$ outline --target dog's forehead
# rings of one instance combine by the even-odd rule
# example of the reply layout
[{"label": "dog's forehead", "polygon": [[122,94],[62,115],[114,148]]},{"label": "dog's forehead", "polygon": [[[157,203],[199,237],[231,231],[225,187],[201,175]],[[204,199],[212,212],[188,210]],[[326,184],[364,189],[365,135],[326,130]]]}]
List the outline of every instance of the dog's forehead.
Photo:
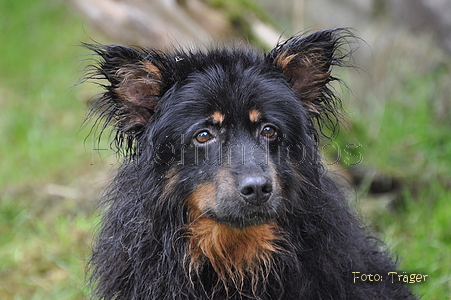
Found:
[{"label": "dog's forehead", "polygon": [[264,66],[251,64],[245,65],[236,62],[225,64],[213,64],[203,69],[194,71],[183,83],[179,85],[174,98],[176,103],[185,114],[194,114],[204,118],[208,118],[212,123],[220,125],[226,123],[246,120],[255,123],[260,122],[267,112],[278,108],[283,109],[287,104],[295,101],[293,95],[284,78],[278,73]]}]

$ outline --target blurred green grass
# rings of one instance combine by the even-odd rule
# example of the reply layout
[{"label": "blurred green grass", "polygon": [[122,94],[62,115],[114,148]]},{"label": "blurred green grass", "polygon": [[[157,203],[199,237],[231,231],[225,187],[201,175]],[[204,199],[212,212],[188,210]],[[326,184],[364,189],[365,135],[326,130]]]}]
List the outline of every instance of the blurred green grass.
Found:
[{"label": "blurred green grass", "polygon": [[[92,214],[92,207],[82,190],[79,197],[73,197],[66,191],[55,192],[55,186],[77,189],[77,184],[86,174],[99,172],[97,166],[91,166],[92,147],[85,139],[88,133],[81,125],[85,115],[87,97],[83,96],[87,89],[73,88],[82,74],[86,51],[79,46],[81,42],[89,39],[84,30],[83,22],[68,9],[66,1],[55,0],[43,1],[0,1],[0,107],[0,135],[3,140],[0,144],[1,165],[0,174],[0,299],[85,299],[85,266],[89,251],[89,237],[95,218]],[[86,177],[87,186],[94,184]],[[91,86],[89,93],[97,93]]]},{"label": "blurred green grass", "polygon": [[77,81],[81,74],[78,69],[82,51],[77,45],[79,41],[86,39],[80,21],[74,19],[68,11],[64,1],[3,1],[0,6],[3,15],[0,21],[2,33],[0,37],[0,48],[2,55],[0,62],[0,74],[2,81],[0,88],[2,109],[0,113],[1,122],[0,133],[6,140],[2,143],[3,153],[8,154],[8,159],[3,160],[0,176],[0,182],[14,183],[32,181],[49,176],[57,176],[64,177],[67,169],[75,166],[77,162],[76,156],[83,152],[84,146],[74,134],[79,128],[84,115],[82,104],[77,100],[77,96],[71,88]]},{"label": "blurred green grass", "polygon": [[[347,130],[342,130],[337,138],[337,148],[346,149],[342,161],[346,167],[346,158],[352,163],[359,161],[360,165],[375,167],[381,172],[390,176],[402,184],[399,194],[392,201],[384,202],[382,197],[368,194],[368,186],[364,186],[357,190],[358,202],[363,207],[379,206],[379,208],[367,210],[367,222],[375,228],[392,248],[392,252],[399,256],[400,269],[409,273],[429,275],[426,282],[412,284],[413,289],[425,299],[448,299],[451,295],[451,138],[450,130],[451,124],[449,113],[441,109],[441,102],[447,104],[450,100],[445,90],[451,81],[449,57],[447,64],[443,65],[439,63],[429,68],[418,67],[419,71],[415,71],[408,67],[399,68],[400,64],[410,61],[397,61],[393,58],[387,58],[386,69],[390,77],[383,79],[393,88],[387,89],[378,96],[370,94],[359,100],[365,102],[356,104],[361,109],[349,108],[352,112]],[[350,143],[361,147],[345,148]],[[385,207],[381,207],[381,203],[385,203]]]},{"label": "blurred green grass", "polygon": [[[89,41],[91,33],[88,26],[68,9],[67,2],[60,0],[0,1],[0,107],[0,136],[4,139],[0,145],[1,164],[0,177],[0,299],[85,299],[88,292],[84,284],[86,260],[89,256],[89,246],[92,227],[99,221],[93,213],[98,185],[102,185],[106,175],[97,175],[109,165],[90,164],[94,161],[101,162],[98,154],[93,159],[91,143],[85,140],[89,130],[80,128],[85,115],[86,99],[99,91],[89,85],[72,88],[78,81],[82,73],[86,51],[77,45],[82,41]],[[427,299],[447,299],[451,293],[451,177],[451,159],[450,118],[437,118],[432,103],[443,87],[440,83],[449,79],[449,70],[445,67],[426,70],[421,74],[406,72],[394,82],[382,101],[375,96],[367,95],[365,100],[373,106],[371,113],[352,114],[350,132],[343,131],[336,141],[344,146],[350,135],[363,146],[359,149],[366,163],[402,180],[405,184],[401,196],[402,208],[393,210],[386,209],[377,211],[367,216],[400,257],[402,270],[429,275],[428,282],[413,285]],[[365,198],[365,191],[358,192]]]}]

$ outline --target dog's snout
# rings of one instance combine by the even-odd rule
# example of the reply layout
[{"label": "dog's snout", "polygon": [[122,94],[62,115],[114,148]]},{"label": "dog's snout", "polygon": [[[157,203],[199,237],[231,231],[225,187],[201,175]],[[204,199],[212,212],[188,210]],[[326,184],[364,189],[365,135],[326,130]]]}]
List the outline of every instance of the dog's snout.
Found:
[{"label": "dog's snout", "polygon": [[268,178],[261,176],[247,176],[242,179],[239,186],[239,191],[241,196],[245,201],[255,205],[260,205],[268,201],[273,191],[271,182]]}]

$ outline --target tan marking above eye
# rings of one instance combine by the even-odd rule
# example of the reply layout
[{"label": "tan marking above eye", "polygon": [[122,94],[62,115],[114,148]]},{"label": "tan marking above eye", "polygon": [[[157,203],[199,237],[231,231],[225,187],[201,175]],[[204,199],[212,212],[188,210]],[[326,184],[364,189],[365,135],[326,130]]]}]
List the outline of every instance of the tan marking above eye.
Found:
[{"label": "tan marking above eye", "polygon": [[211,117],[214,123],[221,125],[225,118],[225,115],[218,111],[215,111],[212,115]]},{"label": "tan marking above eye", "polygon": [[256,110],[257,109],[253,109],[249,111],[249,118],[251,122],[255,122],[254,123],[259,121],[261,116],[261,115],[260,111]]}]

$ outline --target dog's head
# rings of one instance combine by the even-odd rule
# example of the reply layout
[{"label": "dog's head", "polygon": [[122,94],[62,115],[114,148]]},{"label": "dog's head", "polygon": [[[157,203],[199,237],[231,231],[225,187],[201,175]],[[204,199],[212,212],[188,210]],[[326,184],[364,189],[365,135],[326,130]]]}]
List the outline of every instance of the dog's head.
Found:
[{"label": "dog's head", "polygon": [[[307,36],[294,36],[265,54],[249,49],[231,48],[218,48],[207,51],[162,53],[157,51],[116,46],[88,46],[103,58],[90,77],[94,79],[107,79],[106,92],[94,103],[91,114],[100,116],[102,130],[110,124],[116,128],[116,146],[127,153],[125,164],[115,183],[119,206],[128,203],[133,206],[119,211],[113,206],[120,219],[136,215],[144,214],[145,223],[150,220],[154,237],[171,250],[175,241],[188,241],[180,249],[186,249],[185,257],[190,271],[200,273],[208,260],[225,287],[232,280],[237,290],[241,291],[243,282],[250,278],[253,291],[260,278],[267,278],[274,253],[279,253],[284,239],[283,230],[286,226],[287,214],[302,211],[316,211],[309,206],[321,188],[322,167],[317,144],[324,125],[334,130],[337,123],[339,100],[329,88],[329,83],[337,79],[330,74],[332,66],[343,65],[349,53],[340,49],[352,35],[348,30],[337,29],[317,32]],[[185,232],[179,240],[176,232]]]},{"label": "dog's head", "polygon": [[283,211],[284,199],[295,177],[318,165],[317,140],[323,124],[335,129],[339,101],[327,86],[335,79],[330,73],[332,65],[342,65],[346,54],[339,49],[351,35],[347,30],[337,29],[317,32],[307,36],[295,36],[277,46],[265,55],[249,49],[229,49],[219,48],[208,51],[163,53],[157,51],[116,46],[88,46],[103,58],[92,77],[107,79],[106,92],[94,105],[92,111],[99,114],[105,121],[105,125],[112,124],[117,130],[116,143],[134,157],[145,157],[145,163],[157,164],[166,175],[167,183],[165,193],[180,192],[180,186],[185,185],[186,199],[192,219],[203,216],[232,227],[241,228],[268,223]]}]

